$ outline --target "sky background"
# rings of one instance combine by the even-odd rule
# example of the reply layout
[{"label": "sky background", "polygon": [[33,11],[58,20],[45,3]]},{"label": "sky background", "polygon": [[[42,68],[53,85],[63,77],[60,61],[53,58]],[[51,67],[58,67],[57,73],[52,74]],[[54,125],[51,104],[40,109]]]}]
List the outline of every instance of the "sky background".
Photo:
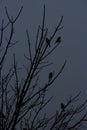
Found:
[{"label": "sky background", "polygon": [[[20,64],[23,63],[23,57],[21,57],[21,53],[25,51],[26,53],[26,36],[25,32],[28,27],[32,43],[33,41],[34,43],[38,25],[41,23],[44,3],[46,6],[46,25],[49,29],[49,34],[53,31],[56,25],[58,20],[60,20],[60,19],[62,15],[64,16],[63,23],[64,28],[63,29],[59,34],[62,38],[61,46],[57,49],[50,59],[50,60],[54,62],[54,65],[50,68],[55,70],[58,71],[66,58],[67,62],[67,65],[66,65],[64,70],[60,77],[58,78],[54,84],[55,87],[50,90],[48,96],[53,95],[54,97],[51,103],[50,102],[51,108],[50,108],[53,112],[58,105],[62,101],[64,101],[71,95],[77,94],[81,89],[82,93],[82,97],[87,99],[87,57],[86,59],[87,53],[87,4],[87,0],[19,0],[21,1],[15,0],[1,0],[0,5],[0,16],[1,16],[6,19],[5,14],[4,7],[7,6],[9,14],[13,16],[16,16],[18,12],[22,5],[23,5],[23,11],[18,21],[15,26],[15,30],[16,34],[15,38],[19,40],[20,44],[12,49],[15,50],[16,48],[16,54],[18,59],[20,59]],[[42,77],[44,81],[44,76]],[[45,71],[44,75],[46,74],[46,72]],[[1,24],[1,20],[0,18],[0,22]]]}]

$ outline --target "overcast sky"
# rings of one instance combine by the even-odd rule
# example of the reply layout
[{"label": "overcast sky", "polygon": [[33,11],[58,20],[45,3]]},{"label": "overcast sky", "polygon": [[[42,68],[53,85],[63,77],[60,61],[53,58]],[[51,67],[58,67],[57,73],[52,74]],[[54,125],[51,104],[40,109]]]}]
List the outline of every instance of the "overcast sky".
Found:
[{"label": "overcast sky", "polygon": [[[28,27],[31,36],[31,40],[34,41],[37,27],[41,22],[42,15],[43,11],[43,6],[45,3],[46,7],[46,25],[51,33],[55,26],[62,15],[64,16],[63,23],[64,29],[58,34],[62,36],[62,41],[61,45],[53,56],[52,59],[54,63],[53,67],[55,68],[53,69],[59,70],[59,68],[63,63],[66,58],[67,60],[67,64],[63,72],[59,78],[54,85],[56,87],[50,90],[50,95],[54,95],[54,98],[55,102],[51,102],[56,104],[61,100],[65,100],[65,97],[67,97],[80,91],[81,90],[83,95],[87,98],[86,96],[87,92],[87,57],[86,59],[87,53],[87,5],[87,1],[85,0],[19,0],[1,0],[0,7],[0,14],[3,18],[5,13],[4,11],[4,7],[7,6],[10,15],[16,16],[17,13],[23,4],[23,11],[16,25],[16,34],[17,34],[16,38],[22,43],[23,43],[20,49],[21,52],[24,51],[24,42],[26,38],[25,32]],[[18,57],[20,57],[20,53],[19,50],[17,51]],[[56,109],[53,106],[55,105],[52,105],[52,109]]]}]

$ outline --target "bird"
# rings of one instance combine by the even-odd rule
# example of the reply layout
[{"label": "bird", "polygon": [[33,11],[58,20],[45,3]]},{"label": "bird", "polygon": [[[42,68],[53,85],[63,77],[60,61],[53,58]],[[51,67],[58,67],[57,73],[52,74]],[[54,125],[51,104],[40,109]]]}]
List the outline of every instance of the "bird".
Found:
[{"label": "bird", "polygon": [[64,113],[65,111],[65,106],[62,102],[61,104],[61,108]]},{"label": "bird", "polygon": [[53,76],[53,72],[50,72],[49,75],[49,82],[50,82]]},{"label": "bird", "polygon": [[47,37],[46,40],[47,46],[48,44],[50,48],[51,46],[50,45],[50,41]]},{"label": "bird", "polygon": [[55,44],[56,43],[60,43],[61,41],[61,37],[59,36],[56,40]]}]

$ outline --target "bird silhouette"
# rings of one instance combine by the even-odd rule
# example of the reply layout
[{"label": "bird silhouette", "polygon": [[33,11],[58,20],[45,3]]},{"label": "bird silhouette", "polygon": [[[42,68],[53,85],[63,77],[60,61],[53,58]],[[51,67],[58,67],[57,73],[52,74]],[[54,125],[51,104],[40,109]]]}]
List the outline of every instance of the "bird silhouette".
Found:
[{"label": "bird silhouette", "polygon": [[50,45],[50,41],[47,37],[46,40],[47,46],[48,44],[50,48],[51,46]]},{"label": "bird silhouette", "polygon": [[50,72],[49,75],[49,82],[52,80],[53,76],[53,72]]},{"label": "bird silhouette", "polygon": [[61,108],[64,113],[65,110],[65,106],[62,102],[61,104]]},{"label": "bird silhouette", "polygon": [[56,43],[60,43],[61,41],[61,37],[59,36],[56,40],[55,44]]}]

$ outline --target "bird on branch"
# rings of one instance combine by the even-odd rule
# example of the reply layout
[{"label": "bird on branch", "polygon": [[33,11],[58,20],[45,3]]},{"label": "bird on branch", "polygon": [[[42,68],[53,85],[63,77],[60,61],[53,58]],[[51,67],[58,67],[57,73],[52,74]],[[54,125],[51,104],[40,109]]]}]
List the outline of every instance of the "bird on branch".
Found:
[{"label": "bird on branch", "polygon": [[60,43],[61,41],[61,37],[59,36],[56,40],[55,44],[56,43]]},{"label": "bird on branch", "polygon": [[49,77],[48,81],[50,82],[52,80],[54,73],[52,72],[49,73]]},{"label": "bird on branch", "polygon": [[64,113],[65,111],[65,106],[62,102],[61,104],[61,108]]}]

